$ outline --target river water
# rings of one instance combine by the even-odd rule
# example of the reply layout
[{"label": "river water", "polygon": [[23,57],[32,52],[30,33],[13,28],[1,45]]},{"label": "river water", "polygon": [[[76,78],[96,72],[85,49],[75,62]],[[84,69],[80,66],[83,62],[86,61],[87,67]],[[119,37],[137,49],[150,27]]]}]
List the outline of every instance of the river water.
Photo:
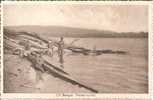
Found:
[{"label": "river water", "polygon": [[[75,41],[74,45],[82,46],[87,48],[91,48],[95,47],[98,49],[105,49],[118,50],[125,51],[128,53],[124,55],[116,54],[103,54],[99,56],[95,56],[89,55],[91,56],[77,55],[66,55],[66,53],[64,57],[65,61],[65,65],[64,63],[65,68],[72,76],[86,84],[96,89],[102,93],[144,93],[148,92],[148,39],[146,38],[80,38],[76,43]],[[67,42],[74,40],[71,38],[69,38],[64,40]]]}]

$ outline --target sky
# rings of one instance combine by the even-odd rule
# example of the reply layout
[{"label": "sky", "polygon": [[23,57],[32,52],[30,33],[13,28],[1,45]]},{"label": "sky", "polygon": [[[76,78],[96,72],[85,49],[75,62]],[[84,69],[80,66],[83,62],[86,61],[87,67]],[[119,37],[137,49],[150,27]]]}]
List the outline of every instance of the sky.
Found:
[{"label": "sky", "polygon": [[62,26],[70,27],[83,28],[92,29],[103,30],[107,30],[119,32],[129,32],[148,31],[148,6],[144,5],[99,5],[71,4],[68,5],[64,4],[58,4],[60,5],[52,4],[41,4],[37,5],[31,4],[26,5],[22,4],[5,4],[3,7],[3,21],[4,25],[11,26],[16,25],[14,26],[23,25],[43,25],[47,26],[51,25]]}]

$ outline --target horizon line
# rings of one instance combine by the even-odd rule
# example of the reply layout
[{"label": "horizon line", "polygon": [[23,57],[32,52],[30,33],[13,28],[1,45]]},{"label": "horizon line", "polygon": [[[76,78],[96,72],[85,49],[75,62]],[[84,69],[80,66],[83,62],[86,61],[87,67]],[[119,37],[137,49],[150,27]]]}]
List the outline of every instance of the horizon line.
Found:
[{"label": "horizon line", "polygon": [[3,27],[15,27],[28,26],[40,26],[44,27],[48,26],[61,27],[69,28],[82,29],[90,30],[101,31],[107,31],[117,33],[140,33],[142,32],[146,33],[150,33],[147,31],[142,31],[144,30],[137,31],[133,32],[135,31],[125,31],[119,32],[111,30],[107,30],[103,29],[105,30],[100,29],[86,28],[76,27],[68,26],[58,25],[60,26],[56,25],[3,25]]}]

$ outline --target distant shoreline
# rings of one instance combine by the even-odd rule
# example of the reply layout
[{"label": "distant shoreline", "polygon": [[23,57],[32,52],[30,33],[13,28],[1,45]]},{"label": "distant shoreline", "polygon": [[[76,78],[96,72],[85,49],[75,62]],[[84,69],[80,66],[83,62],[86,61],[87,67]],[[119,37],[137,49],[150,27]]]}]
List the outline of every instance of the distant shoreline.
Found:
[{"label": "distant shoreline", "polygon": [[88,29],[74,28],[70,27],[56,26],[4,26],[4,29],[11,31],[14,31],[20,33],[18,32],[23,32],[36,33],[40,35],[46,35],[48,37],[66,37],[71,38],[69,37],[74,38],[148,38],[148,32],[116,32],[104,30],[98,30]]}]

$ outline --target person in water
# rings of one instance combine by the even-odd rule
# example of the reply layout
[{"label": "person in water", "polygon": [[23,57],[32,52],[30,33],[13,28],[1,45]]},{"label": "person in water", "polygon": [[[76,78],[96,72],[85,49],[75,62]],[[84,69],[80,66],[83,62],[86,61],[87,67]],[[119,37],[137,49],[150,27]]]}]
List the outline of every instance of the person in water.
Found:
[{"label": "person in water", "polygon": [[59,42],[58,45],[58,51],[59,61],[61,65],[62,69],[64,66],[63,65],[64,61],[63,56],[64,42],[63,37],[61,37]]}]

